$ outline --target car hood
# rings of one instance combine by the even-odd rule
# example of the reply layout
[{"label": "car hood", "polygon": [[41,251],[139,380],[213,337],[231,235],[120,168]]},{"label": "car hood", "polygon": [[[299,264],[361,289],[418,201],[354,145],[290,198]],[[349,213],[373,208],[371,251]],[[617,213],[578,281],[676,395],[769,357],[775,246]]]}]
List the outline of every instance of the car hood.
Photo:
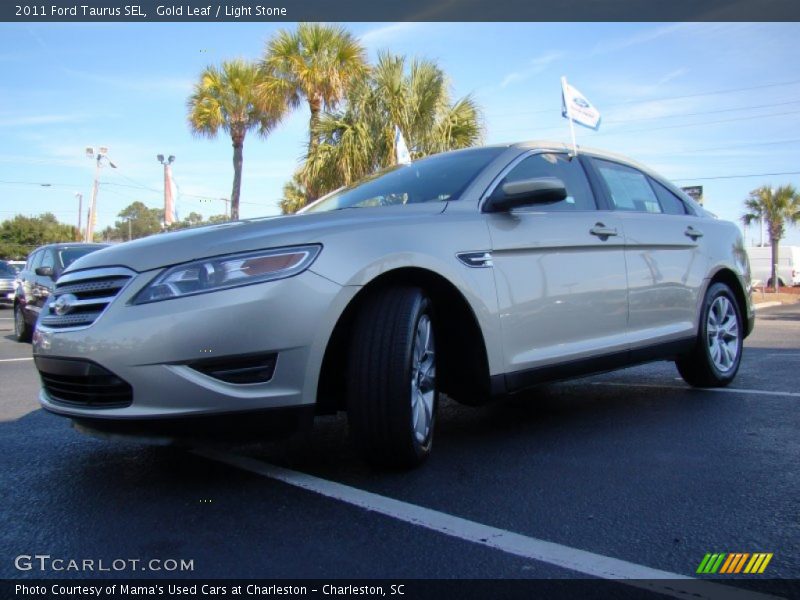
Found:
[{"label": "car hood", "polygon": [[414,205],[348,209],[319,213],[311,213],[244,220],[154,235],[144,238],[111,246],[89,254],[72,263],[65,273],[92,268],[112,266],[122,266],[141,272],[209,257],[283,246],[321,242],[327,233],[348,229],[357,230],[363,227],[375,227],[386,221],[425,219],[444,211],[447,203],[426,203]]}]

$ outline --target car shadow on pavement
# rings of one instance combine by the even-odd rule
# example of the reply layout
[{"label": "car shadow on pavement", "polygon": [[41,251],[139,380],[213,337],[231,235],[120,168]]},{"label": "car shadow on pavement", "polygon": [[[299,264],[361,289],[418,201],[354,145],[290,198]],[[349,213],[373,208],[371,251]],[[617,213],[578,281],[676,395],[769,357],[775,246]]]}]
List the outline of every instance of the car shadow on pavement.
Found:
[{"label": "car shadow on pavement", "polygon": [[779,321],[800,322],[800,311],[796,312],[785,312],[764,314],[758,316],[758,319],[764,321]]},{"label": "car shadow on pavement", "polygon": [[[429,464],[453,461],[460,464],[478,461],[487,453],[519,452],[522,447],[527,452],[546,451],[561,435],[591,441],[654,425],[677,418],[689,403],[699,410],[707,402],[718,402],[719,398],[696,396],[688,403],[685,395],[693,390],[671,390],[660,398],[652,389],[634,391],[596,385],[589,379],[565,384],[543,385],[521,394],[478,407],[463,407],[447,397],[440,402],[437,417],[435,450]],[[282,442],[240,446],[236,452],[289,468],[336,477],[344,475],[395,478],[391,471],[371,467],[358,455],[349,439],[346,416],[340,414],[317,419],[313,432],[297,435]]]}]

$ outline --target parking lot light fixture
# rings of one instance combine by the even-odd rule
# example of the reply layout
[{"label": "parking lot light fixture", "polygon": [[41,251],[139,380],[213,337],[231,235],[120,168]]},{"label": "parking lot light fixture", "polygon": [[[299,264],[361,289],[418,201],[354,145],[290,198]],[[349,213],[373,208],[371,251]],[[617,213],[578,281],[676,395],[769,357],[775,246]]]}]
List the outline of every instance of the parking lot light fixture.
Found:
[{"label": "parking lot light fixture", "polygon": [[85,151],[86,157],[96,160],[95,172],[90,208],[84,240],[87,243],[93,241],[94,231],[96,220],[96,213],[97,197],[99,189],[99,174],[103,164],[104,159],[112,169],[118,167],[112,162],[108,156],[108,147],[99,147],[96,154],[93,147],[86,147]]}]

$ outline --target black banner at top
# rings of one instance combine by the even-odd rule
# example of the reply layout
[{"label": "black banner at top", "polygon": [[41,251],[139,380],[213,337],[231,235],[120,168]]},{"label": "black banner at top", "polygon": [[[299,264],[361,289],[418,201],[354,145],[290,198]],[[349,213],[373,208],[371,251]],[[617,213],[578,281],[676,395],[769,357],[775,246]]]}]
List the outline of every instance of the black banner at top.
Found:
[{"label": "black banner at top", "polygon": [[770,22],[800,20],[800,3],[796,0],[227,0],[133,0],[128,4],[106,0],[42,0],[36,1],[6,0],[0,4],[0,20],[11,22],[213,22],[249,21],[254,22],[343,21],[562,21],[566,22],[719,21],[751,21]]}]

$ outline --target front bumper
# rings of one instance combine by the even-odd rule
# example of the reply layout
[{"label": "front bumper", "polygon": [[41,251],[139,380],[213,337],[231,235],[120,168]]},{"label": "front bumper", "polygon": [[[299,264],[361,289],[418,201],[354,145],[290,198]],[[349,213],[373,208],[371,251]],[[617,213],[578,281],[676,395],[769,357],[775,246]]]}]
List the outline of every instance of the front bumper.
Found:
[{"label": "front bumper", "polygon": [[[38,363],[47,364],[47,359],[69,359],[95,364],[131,387],[132,397],[127,405],[95,403],[90,406],[67,402],[42,388],[39,397],[42,406],[52,412],[78,419],[105,420],[147,420],[220,415],[279,408],[308,407],[315,403],[318,377],[327,341],[339,315],[358,288],[340,286],[310,271],[291,278],[142,305],[128,303],[153,278],[153,273],[140,274],[122,290],[101,316],[89,327],[63,331],[38,325],[34,339],[34,355]],[[257,383],[232,383],[210,376],[188,365],[221,357],[276,354],[271,380]]]}]

